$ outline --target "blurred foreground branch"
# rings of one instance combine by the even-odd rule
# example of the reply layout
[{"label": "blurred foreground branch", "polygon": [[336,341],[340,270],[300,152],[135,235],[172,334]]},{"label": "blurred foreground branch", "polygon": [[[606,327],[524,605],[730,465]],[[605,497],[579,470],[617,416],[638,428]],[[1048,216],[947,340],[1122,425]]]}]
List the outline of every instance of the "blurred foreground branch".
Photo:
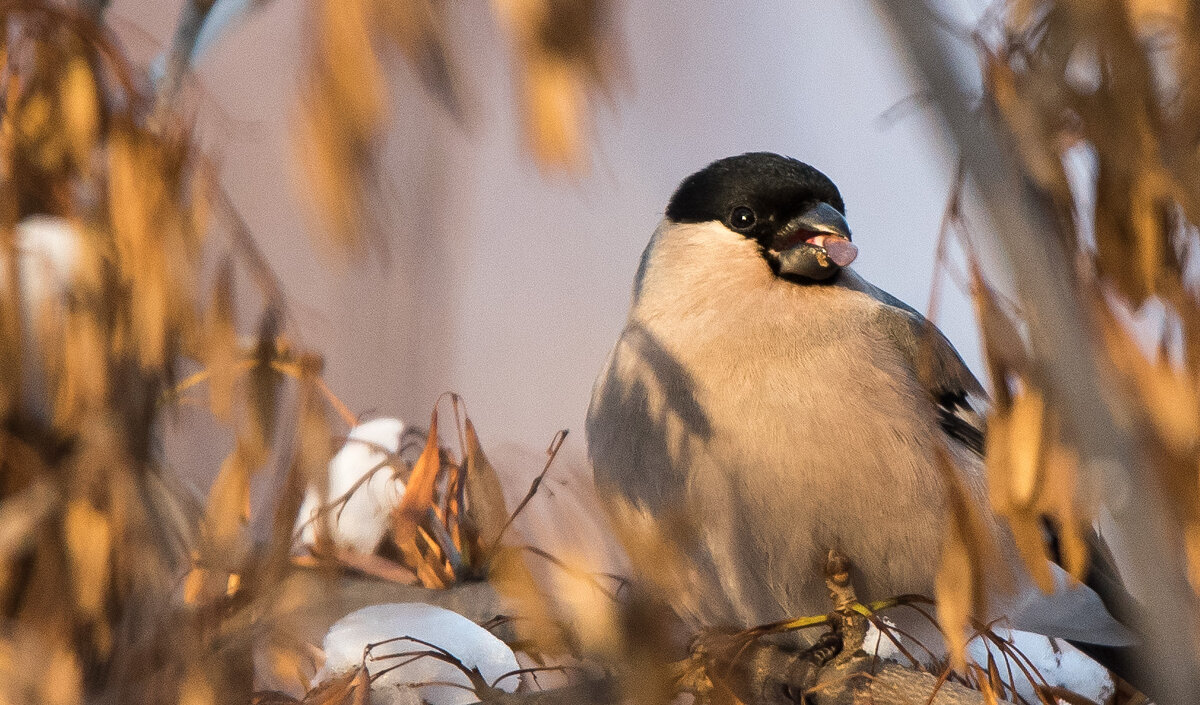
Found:
[{"label": "blurred foreground branch", "polygon": [[111,3],[111,0],[79,0],[79,9],[95,21],[99,21]]},{"label": "blurred foreground branch", "polygon": [[165,68],[156,95],[156,112],[161,114],[176,95],[185,75],[188,71],[193,52],[205,21],[214,4],[214,0],[189,0],[183,8],[167,55]]},{"label": "blurred foreground branch", "polygon": [[1131,417],[1119,395],[1101,392],[1116,386],[1111,371],[1098,364],[1097,334],[1089,328],[1087,312],[1077,292],[1070,259],[1054,234],[1058,225],[1044,198],[1021,168],[1014,154],[1013,139],[999,122],[989,102],[982,111],[974,107],[961,68],[975,63],[949,41],[929,7],[921,0],[888,0],[882,3],[899,39],[923,77],[981,197],[1013,272],[1030,327],[1032,345],[1046,392],[1056,400],[1069,436],[1076,442],[1085,479],[1106,490],[1109,510],[1128,544],[1129,579],[1135,592],[1151,606],[1139,627],[1144,637],[1141,653],[1142,667],[1161,687],[1162,703],[1190,703],[1200,689],[1195,630],[1195,599],[1187,581],[1178,525],[1166,510],[1164,491],[1130,434],[1116,419]]}]

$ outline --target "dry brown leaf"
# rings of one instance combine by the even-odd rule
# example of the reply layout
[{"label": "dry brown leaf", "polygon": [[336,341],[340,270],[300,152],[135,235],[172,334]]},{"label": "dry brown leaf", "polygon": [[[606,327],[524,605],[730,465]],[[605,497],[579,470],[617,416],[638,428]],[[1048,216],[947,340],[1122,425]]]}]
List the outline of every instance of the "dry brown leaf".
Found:
[{"label": "dry brown leaf", "polygon": [[1125,8],[1134,26],[1142,33],[1153,33],[1167,27],[1179,28],[1183,26],[1188,16],[1188,4],[1183,0],[1124,0]]},{"label": "dry brown leaf", "polygon": [[306,102],[297,122],[296,161],[304,167],[304,174],[321,220],[336,242],[345,246],[351,251],[356,251],[362,243],[362,205],[359,201],[363,188],[363,181],[359,172],[366,168],[355,152],[359,147],[349,141],[351,136],[344,134],[338,120],[336,107],[330,97],[323,95]]},{"label": "dry brown leaf", "polygon": [[370,696],[371,682],[367,668],[363,667],[358,670],[353,684],[352,705],[369,705],[370,701]]},{"label": "dry brown leaf", "polygon": [[[31,544],[36,530],[48,518],[58,505],[58,493],[53,484],[45,477],[39,477],[26,488],[7,497],[0,504],[0,566],[7,566],[22,555]],[[13,454],[12,447],[4,449],[11,463]]]},{"label": "dry brown leaf", "polygon": [[991,500],[994,510],[1006,519],[1023,562],[1039,588],[1046,593],[1053,592],[1054,582],[1049,563],[1050,558],[1043,523],[1048,519],[1053,521],[1057,530],[1058,546],[1064,567],[1074,576],[1081,579],[1087,566],[1087,549],[1082,532],[1090,519],[1091,510],[1080,506],[1076,491],[1077,461],[1073,452],[1062,444],[1060,426],[1049,414],[1045,399],[1036,388],[1026,382],[1015,397],[1008,413],[996,411],[989,421],[986,455]]},{"label": "dry brown leaf", "polygon": [[436,557],[430,560],[418,549],[418,530],[434,505],[434,489],[442,469],[440,450],[438,442],[438,410],[436,404],[432,413],[425,447],[414,466],[401,501],[391,513],[393,540],[408,564],[416,573],[426,587],[445,587],[446,583],[439,570],[441,561]]},{"label": "dry brown leaf", "polygon": [[364,241],[366,174],[372,167],[371,157],[386,113],[386,87],[372,43],[372,30],[375,26],[375,7],[372,0],[321,0],[316,4],[317,48],[311,82],[299,111],[297,163],[303,164],[317,204],[317,212],[335,242],[347,251],[356,252]]},{"label": "dry brown leaf", "polygon": [[447,4],[430,0],[408,0],[404,2],[375,2],[373,9],[379,32],[393,41],[417,69],[426,88],[442,102],[443,106],[456,116],[461,114],[460,83],[456,76],[449,52],[450,39],[446,35],[446,16]]},{"label": "dry brown leaf", "polygon": [[1033,501],[1038,484],[1044,453],[1045,402],[1040,392],[1034,387],[1028,385],[1014,398],[1006,426],[1009,438],[1007,442],[1008,456],[1009,498],[1016,508],[1025,508]]},{"label": "dry brown leaf", "polygon": [[1186,374],[1177,371],[1165,364],[1154,364],[1147,360],[1135,368],[1135,379],[1144,401],[1144,407],[1161,437],[1175,452],[1186,453],[1195,449],[1200,439],[1200,401],[1197,397],[1197,387]]},{"label": "dry brown leaf", "polygon": [[54,408],[55,422],[61,429],[75,426],[89,409],[103,408],[107,402],[109,390],[109,372],[107,361],[110,352],[104,329],[93,314],[73,312],[68,315],[62,328],[62,363],[59,370]]},{"label": "dry brown leaf", "polygon": [[976,315],[978,319],[989,375],[992,381],[994,402],[998,410],[1006,410],[1011,403],[1011,392],[1006,381],[1010,372],[1021,372],[1028,369],[1029,354],[1024,343],[1024,339],[1000,302],[999,298],[985,280],[978,266],[973,264],[970,269],[971,283],[970,289]]},{"label": "dry brown leaf", "polygon": [[1039,186],[1049,192],[1069,193],[1065,172],[1055,144],[1047,130],[1053,129],[1053,125],[1047,125],[1038,100],[1038,93],[1020,84],[1029,82],[1029,78],[1019,74],[1006,62],[995,56],[987,55],[984,59],[989,96],[1006,122],[1027,172]]},{"label": "dry brown leaf", "polygon": [[489,581],[504,599],[522,618],[513,623],[519,639],[523,643],[534,644],[545,653],[568,653],[565,635],[550,607],[550,601],[534,578],[520,549],[516,547],[501,545],[497,550],[490,563]]},{"label": "dry brown leaf", "polygon": [[587,653],[603,655],[611,659],[621,659],[626,645],[617,601],[600,589],[594,576],[602,572],[581,554],[563,557],[562,566],[551,574],[552,580],[551,584],[556,604],[560,605],[563,612],[563,621],[569,625],[577,642]]},{"label": "dry brown leaf", "polygon": [[51,101],[44,93],[33,93],[27,97],[15,119],[17,129],[25,141],[36,143],[43,138],[50,125]]},{"label": "dry brown leaf", "polygon": [[[1169,261],[1166,225],[1163,206],[1164,200],[1161,168],[1141,165],[1141,171],[1131,173],[1126,165],[1103,160],[1099,164],[1095,218],[1097,248],[1096,266],[1099,273],[1113,283],[1134,306],[1140,306],[1161,288],[1162,267]],[[1144,121],[1139,121],[1136,130],[1145,131]]]},{"label": "dry brown leaf", "polygon": [[250,504],[250,479],[251,469],[246,465],[244,455],[236,448],[226,458],[210,490],[205,513],[208,539],[213,542],[215,552],[219,555],[224,554],[227,558],[229,552],[234,550],[248,523]]},{"label": "dry brown leaf", "polygon": [[64,69],[59,89],[59,99],[63,128],[75,162],[81,168],[86,170],[91,164],[91,153],[99,132],[99,116],[96,87],[91,68],[87,61],[81,56],[71,57]]},{"label": "dry brown leaf", "polygon": [[117,258],[125,283],[130,286],[129,307],[131,329],[126,340],[144,368],[160,369],[167,361],[168,333],[180,312],[177,308],[181,283],[173,275],[185,268],[190,260],[189,253],[176,248],[178,231],[182,226],[178,213],[171,205],[172,197],[164,170],[170,167],[171,156],[167,150],[138,130],[119,130],[110,134],[108,198]]},{"label": "dry brown leaf", "polygon": [[483,553],[498,541],[509,516],[501,484],[494,468],[484,453],[474,426],[470,419],[465,418],[465,431],[467,445],[464,462],[466,469],[465,495],[467,504],[466,515],[475,534],[475,539],[472,543],[470,554],[472,564],[485,570],[489,557]]},{"label": "dry brown leaf", "polygon": [[106,516],[85,499],[74,499],[67,504],[63,527],[65,540],[72,571],[72,584],[77,605],[88,619],[98,621],[103,617],[104,602],[108,595],[110,579],[110,565],[109,560],[112,543],[110,525]]},{"label": "dry brown leaf", "polygon": [[[1083,581],[1086,574],[1089,558],[1085,533],[1091,531],[1096,509],[1083,501],[1077,490],[1079,471],[1079,458],[1075,450],[1058,441],[1049,450],[1046,457],[1046,478],[1044,482],[1042,498],[1043,513],[1057,521],[1059,548],[1062,565],[1075,580]],[[1055,435],[1062,435],[1056,431]]]},{"label": "dry brown leaf", "polygon": [[536,158],[543,164],[577,170],[584,166],[582,123],[584,114],[585,96],[580,77],[574,67],[559,58],[538,56],[530,59],[524,73],[523,91],[528,139]]},{"label": "dry brown leaf", "polygon": [[1013,512],[1005,515],[1017,549],[1025,565],[1038,588],[1045,594],[1054,592],[1055,584],[1050,565],[1045,536],[1042,526],[1042,518],[1038,513],[1026,510]]},{"label": "dry brown leaf", "polygon": [[970,586],[977,579],[965,540],[959,528],[959,522],[950,521],[946,531],[940,564],[935,580],[935,591],[937,598],[937,615],[942,632],[946,638],[949,657],[953,668],[961,670],[966,666],[965,653],[972,601]]},{"label": "dry brown leaf", "polygon": [[320,50],[326,55],[321,68],[328,83],[323,86],[337,105],[343,128],[349,130],[356,136],[367,135],[374,131],[384,116],[384,84],[378,62],[372,50],[371,26],[372,3],[368,0],[322,0],[317,4],[320,15]]},{"label": "dry brown leaf", "polygon": [[217,705],[217,694],[205,671],[199,664],[190,664],[180,685],[178,700],[179,705]]},{"label": "dry brown leaf", "polygon": [[235,301],[232,260],[226,259],[219,268],[205,322],[206,336],[206,364],[210,372],[209,385],[211,411],[218,419],[228,421],[232,412],[234,387],[238,374],[238,361],[240,349],[235,322]]},{"label": "dry brown leaf", "polygon": [[1146,290],[1159,293],[1162,274],[1169,255],[1169,234],[1164,205],[1171,200],[1169,177],[1158,165],[1144,165],[1140,174],[1135,175],[1132,185],[1133,189],[1129,195],[1130,203],[1129,221],[1135,245],[1136,255],[1135,263],[1140,277]]},{"label": "dry brown leaf", "polygon": [[[296,503],[286,519],[294,524],[303,488],[315,486],[319,488],[328,487],[325,475],[332,452],[332,432],[327,412],[316,381],[321,365],[320,359],[312,358],[302,363],[298,441],[293,462],[294,485],[291,494],[291,500]],[[332,548],[327,513],[318,516],[316,527],[316,548],[319,554],[327,554]],[[323,504],[329,498],[322,497]]]},{"label": "dry brown leaf", "polygon": [[[298,692],[307,692],[313,686],[311,679],[319,666],[318,655],[321,651],[285,629],[278,629],[271,632],[267,638],[265,648],[265,662],[270,673],[266,680],[275,685],[286,688],[290,691],[298,687]],[[285,608],[302,609],[306,608],[306,600],[312,600],[311,596],[290,595],[280,598],[277,604]]]},{"label": "dry brown leaf", "polygon": [[279,355],[278,342],[280,315],[275,305],[269,305],[260,322],[253,358],[253,365],[250,370],[246,390],[248,413],[243,435],[247,453],[254,458],[262,458],[264,462],[275,436],[279,391],[283,376],[272,364]]},{"label": "dry brown leaf", "polygon": [[493,7],[516,45],[518,68],[526,137],[534,155],[543,166],[577,170],[587,165],[584,132],[591,95],[603,89],[611,69],[608,55],[609,3],[604,0],[583,0],[576,2],[557,0],[493,0]]},{"label": "dry brown leaf", "polygon": [[985,468],[988,477],[989,495],[993,509],[1002,514],[1010,510],[1013,504],[1010,496],[1012,489],[1009,479],[1009,469],[1011,465],[1011,452],[1008,444],[1011,436],[1009,410],[996,406],[988,418],[984,454]]},{"label": "dry brown leaf", "polygon": [[191,605],[198,605],[202,599],[207,597],[207,593],[212,591],[206,590],[206,584],[208,581],[208,575],[207,571],[201,568],[192,568],[186,575],[183,582],[182,593],[183,598],[186,604]]},{"label": "dry brown leaf", "polygon": [[37,696],[39,702],[45,705],[76,705],[82,702],[82,687],[83,675],[78,659],[73,650],[64,643],[58,642],[51,651],[47,660],[44,678],[40,680]]},{"label": "dry brown leaf", "polygon": [[937,463],[944,490],[948,518],[940,566],[935,581],[938,619],[946,636],[951,662],[957,669],[965,665],[966,630],[972,619],[987,615],[989,593],[1009,591],[1014,586],[999,557],[993,525],[989,523],[978,505],[979,500],[967,486],[944,447],[937,448]]},{"label": "dry brown leaf", "polygon": [[1200,526],[1194,523],[1185,528],[1185,549],[1188,567],[1188,579],[1193,590],[1200,594]]}]

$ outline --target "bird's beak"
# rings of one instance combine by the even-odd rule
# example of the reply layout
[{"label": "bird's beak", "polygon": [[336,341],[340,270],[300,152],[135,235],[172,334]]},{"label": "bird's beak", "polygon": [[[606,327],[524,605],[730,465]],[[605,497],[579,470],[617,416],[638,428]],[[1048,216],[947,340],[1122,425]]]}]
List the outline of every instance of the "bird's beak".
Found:
[{"label": "bird's beak", "polygon": [[858,249],[851,241],[851,231],[844,217],[837,209],[826,203],[822,202],[803,213],[788,224],[775,239],[771,247],[779,262],[780,273],[798,276],[820,281],[831,277],[857,257]]}]

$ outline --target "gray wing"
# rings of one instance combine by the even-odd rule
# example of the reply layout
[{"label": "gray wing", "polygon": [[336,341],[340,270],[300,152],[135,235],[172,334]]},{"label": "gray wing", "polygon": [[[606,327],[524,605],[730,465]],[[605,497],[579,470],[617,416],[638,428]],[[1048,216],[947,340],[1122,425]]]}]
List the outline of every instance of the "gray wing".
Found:
[{"label": "gray wing", "polygon": [[909,305],[866,281],[851,270],[843,270],[837,284],[865,294],[881,302],[878,317],[878,326],[898,351],[905,355],[936,407],[941,427],[952,440],[982,456],[985,436],[984,409],[988,398],[982,386],[963,361],[951,343],[935,325]]}]

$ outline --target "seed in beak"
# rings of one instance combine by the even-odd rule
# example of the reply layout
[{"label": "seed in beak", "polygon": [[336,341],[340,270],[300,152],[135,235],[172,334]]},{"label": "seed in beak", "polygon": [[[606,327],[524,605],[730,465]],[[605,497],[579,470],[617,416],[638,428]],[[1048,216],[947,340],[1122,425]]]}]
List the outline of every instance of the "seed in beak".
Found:
[{"label": "seed in beak", "polygon": [[825,249],[831,260],[840,267],[848,266],[857,258],[858,248],[849,240],[839,236],[827,234],[819,234],[809,238],[805,242]]}]

